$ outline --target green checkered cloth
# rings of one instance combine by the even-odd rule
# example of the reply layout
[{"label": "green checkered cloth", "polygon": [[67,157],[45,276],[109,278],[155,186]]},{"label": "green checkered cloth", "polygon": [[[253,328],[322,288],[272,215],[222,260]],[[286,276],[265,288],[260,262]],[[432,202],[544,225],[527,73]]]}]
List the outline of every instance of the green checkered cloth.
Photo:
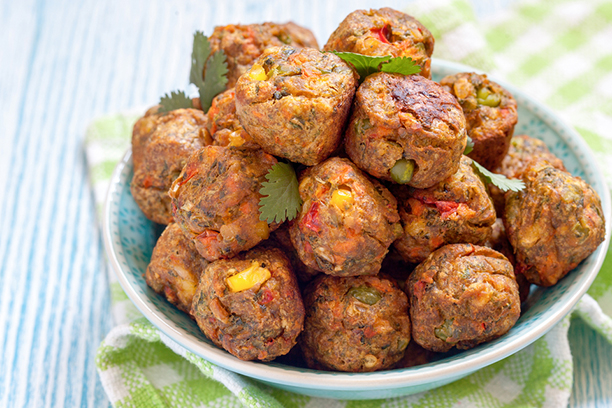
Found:
[{"label": "green checkered cloth", "polygon": [[[111,331],[98,350],[97,364],[101,380],[114,407],[307,407],[383,407],[559,407],[567,405],[572,385],[572,362],[567,336],[570,318],[566,318],[542,338],[516,354],[451,384],[427,392],[391,400],[361,401],[336,401],[307,397],[268,387],[213,365],[180,347],[141,316],[123,292],[111,272],[112,309],[118,326]],[[609,165],[612,161],[612,85],[612,3],[605,1],[564,0],[519,2],[500,16],[479,22],[468,0],[422,0],[410,5],[408,12],[422,21],[433,33],[436,39],[435,57],[457,61],[483,69],[505,79],[549,105],[578,130],[595,153],[608,181],[612,186],[612,172]],[[129,144],[131,128],[138,115],[128,114],[109,116],[95,121],[87,130],[86,145],[92,183],[98,203],[102,203],[112,170]],[[612,343],[612,255],[609,254],[597,278],[588,293],[573,311]]]}]

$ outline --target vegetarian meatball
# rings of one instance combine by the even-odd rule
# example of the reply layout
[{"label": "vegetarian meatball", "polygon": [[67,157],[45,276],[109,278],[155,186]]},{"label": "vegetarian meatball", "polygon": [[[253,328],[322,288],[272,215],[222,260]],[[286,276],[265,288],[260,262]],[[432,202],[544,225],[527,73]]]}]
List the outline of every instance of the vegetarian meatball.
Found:
[{"label": "vegetarian meatball", "polygon": [[304,330],[300,339],[300,345],[305,359],[309,367],[331,370],[355,372],[375,371],[388,368],[401,359],[410,340],[410,320],[408,314],[408,301],[406,296],[395,284],[392,280],[377,276],[344,277],[322,276],[311,283],[305,291],[304,300],[306,315]]},{"label": "vegetarian meatball", "polygon": [[492,202],[482,181],[474,171],[470,157],[462,156],[459,171],[428,189],[417,189],[401,186],[394,191],[399,201],[399,212],[403,229],[403,236],[394,242],[394,246],[407,262],[419,263],[426,259],[432,252],[446,244],[453,243],[464,243],[483,244],[491,236],[491,228],[497,218]]},{"label": "vegetarian meatball", "polygon": [[473,149],[468,156],[486,168],[492,170],[500,164],[508,151],[514,128],[518,120],[517,103],[511,94],[497,83],[489,80],[487,76],[474,73],[461,73],[444,77],[439,83],[456,97],[463,110],[466,120],[467,132],[474,144]]},{"label": "vegetarian meatball", "polygon": [[201,273],[205,270],[209,263],[197,251],[192,241],[185,237],[180,227],[175,223],[171,223],[166,228],[158,240],[154,248],[151,260],[146,270],[145,278],[148,285],[156,292],[162,295],[179,309],[190,314],[193,297],[196,291]]},{"label": "vegetarian meatball", "polygon": [[516,269],[516,260],[514,256],[514,251],[508,240],[502,218],[497,218],[492,227],[492,233],[483,246],[485,246],[495,250],[505,256],[514,268],[515,276],[518,286],[521,303],[525,301],[529,294],[531,285],[527,280],[525,276]]},{"label": "vegetarian meatball", "polygon": [[526,135],[519,135],[512,138],[508,152],[500,164],[495,170],[496,173],[502,174],[509,178],[519,179],[523,177],[524,173],[532,167],[538,165],[546,163],[560,170],[567,171],[561,159],[557,158],[548,148],[544,142],[538,139],[532,138]]},{"label": "vegetarian meatball", "polygon": [[349,113],[357,82],[353,70],[336,55],[308,48],[298,50],[288,46],[267,49],[248,72],[239,79],[236,85],[236,109],[240,122],[256,143],[269,153],[300,163],[311,166],[319,163],[332,154],[340,144],[345,123]]},{"label": "vegetarian meatball", "polygon": [[288,223],[284,223],[280,225],[281,226],[270,234],[270,238],[262,243],[262,246],[272,246],[280,249],[287,257],[290,261],[293,270],[297,278],[299,283],[306,283],[310,281],[321,272],[304,264],[300,259],[298,254],[291,241],[289,227]]},{"label": "vegetarian meatball", "polygon": [[255,149],[260,148],[243,128],[236,115],[235,94],[234,87],[226,91],[219,94],[213,100],[210,108],[207,113],[208,123],[207,128],[214,141],[213,145],[236,147],[250,149]]},{"label": "vegetarian meatball", "polygon": [[522,191],[506,193],[505,211],[503,219],[509,241],[514,249],[518,271],[524,274],[529,282],[542,286],[552,286],[595,250],[604,239],[605,233],[605,222],[599,196],[591,187],[581,179],[547,164],[530,168],[523,176],[526,187]]},{"label": "vegetarian meatball", "polygon": [[489,248],[466,244],[451,244],[438,249],[417,267],[407,282],[413,339],[426,349],[438,352],[445,352],[454,347],[461,349],[469,349],[483,342],[492,340],[504,334],[515,324],[520,314],[520,300],[512,266],[503,255]]},{"label": "vegetarian meatball", "polygon": [[193,240],[199,253],[209,261],[231,257],[241,251],[249,249],[261,241],[268,238],[270,230],[278,226],[259,220],[259,201],[261,197],[259,191],[269,169],[277,162],[274,157],[260,150],[255,151],[213,146],[206,146],[191,156],[179,176],[172,185],[169,194],[172,199],[172,209],[174,218],[187,236]]},{"label": "vegetarian meatball", "polygon": [[377,181],[369,179],[347,159],[331,158],[317,166],[306,169],[300,177],[299,190],[303,205],[297,218],[290,227],[291,239],[302,262],[312,268],[328,274],[339,276],[376,275],[391,243],[401,235],[396,199]]},{"label": "vegetarian meatball", "polygon": [[460,158],[465,148],[467,140],[464,115],[456,99],[435,82],[416,75],[407,76],[382,72],[368,76],[357,90],[351,119],[346,132],[345,145],[346,152],[355,164],[375,177],[418,188],[428,188],[450,176],[458,170]]},{"label": "vegetarian meatball", "polygon": [[372,56],[378,56],[409,57],[422,67],[421,75],[430,79],[430,60],[434,47],[434,39],[431,33],[416,19],[404,13],[388,8],[382,8],[377,10],[357,10],[348,15],[330,37],[324,47],[324,51],[335,51],[350,52]]},{"label": "vegetarian meatball", "polygon": [[287,354],[295,344],[303,326],[305,311],[295,276],[291,270],[289,262],[279,249],[254,249],[228,260],[219,260],[210,264],[202,275],[193,301],[192,314],[203,333],[216,344],[242,360],[256,360],[269,361],[280,355]]},{"label": "vegetarian meatball", "polygon": [[279,24],[268,22],[261,24],[217,26],[209,38],[211,46],[211,55],[220,50],[224,52],[227,58],[228,72],[227,76],[228,80],[227,89],[234,87],[239,77],[249,70],[254,61],[262,54],[265,49],[276,46],[289,45],[296,48],[302,48],[306,47],[318,49],[317,40],[311,31],[294,23]]},{"label": "vegetarian meatball", "polygon": [[167,193],[174,180],[179,175],[189,156],[210,142],[210,137],[206,129],[206,118],[201,110],[191,109],[178,109],[161,115],[155,114],[146,116],[137,122],[134,128],[133,138],[134,166],[134,174],[131,184],[131,192],[134,199],[147,218],[161,224],[168,224],[172,221],[171,202]]},{"label": "vegetarian meatball", "polygon": [[[498,167],[494,171],[495,173],[502,174],[511,179],[521,179],[526,171],[530,168],[534,166],[547,163],[560,170],[566,171],[562,160],[558,158],[551,152],[543,141],[524,135],[519,135],[512,138],[508,152]],[[491,184],[489,190],[497,211],[500,215],[503,213],[505,205],[505,193],[495,186]]]}]

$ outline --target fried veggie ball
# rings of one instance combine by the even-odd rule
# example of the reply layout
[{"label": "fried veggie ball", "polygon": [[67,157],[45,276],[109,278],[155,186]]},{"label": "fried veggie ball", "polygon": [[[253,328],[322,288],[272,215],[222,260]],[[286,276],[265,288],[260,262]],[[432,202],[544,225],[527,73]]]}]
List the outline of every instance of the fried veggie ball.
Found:
[{"label": "fried veggie ball", "polygon": [[231,88],[217,95],[213,100],[210,108],[207,113],[208,123],[207,128],[214,141],[213,145],[235,147],[249,149],[255,149],[260,148],[243,128],[236,115],[235,96],[235,90]]},{"label": "fried veggie ball", "polygon": [[340,144],[345,123],[349,113],[357,82],[354,72],[345,62],[335,55],[308,48],[298,50],[288,46],[267,49],[248,72],[239,79],[236,85],[236,109],[239,120],[253,140],[269,153],[310,166],[320,163],[334,152]]},{"label": "fried veggie ball", "polygon": [[297,278],[299,283],[306,283],[310,281],[321,272],[308,266],[301,261],[296,250],[291,241],[288,223],[282,223],[280,227],[272,232],[269,239],[261,243],[262,246],[272,246],[280,249],[287,257],[290,261],[293,270]]},{"label": "fried veggie ball", "polygon": [[496,214],[485,185],[473,169],[470,158],[462,156],[459,171],[428,189],[417,189],[401,186],[394,192],[399,202],[399,212],[404,234],[393,245],[407,262],[419,263],[426,259],[432,252],[446,244],[463,243],[484,244],[491,234],[491,228],[496,219]]},{"label": "fried veggie ball", "polygon": [[426,349],[438,352],[445,352],[454,347],[461,349],[469,349],[483,342],[492,340],[504,334],[513,326],[520,316],[520,303],[518,289],[511,263],[501,254],[489,248],[467,244],[451,244],[438,249],[417,267],[407,282],[413,340]]},{"label": "fried veggie ball", "polygon": [[428,188],[454,174],[459,169],[459,162],[466,145],[467,139],[464,115],[456,99],[435,82],[417,75],[407,76],[382,72],[368,76],[357,90],[352,115],[345,136],[345,149],[352,161],[360,168],[378,178],[412,186],[416,188]]},{"label": "fried veggie ball", "polygon": [[521,303],[526,300],[530,292],[531,283],[527,281],[526,277],[516,269],[516,260],[514,255],[514,251],[508,240],[502,218],[497,218],[492,227],[492,231],[491,235],[484,245],[485,246],[495,250],[505,256],[514,268],[515,276],[518,286]]},{"label": "fried veggie ball", "polygon": [[186,313],[190,313],[193,298],[196,291],[201,273],[205,270],[209,263],[197,251],[192,241],[185,237],[180,227],[175,223],[171,223],[166,228],[158,240],[154,248],[151,260],[146,270],[145,279],[148,285],[156,292],[162,295],[179,309]]},{"label": "fried veggie ball", "polygon": [[182,171],[169,190],[174,218],[186,235],[193,240],[199,253],[209,261],[231,257],[241,251],[249,249],[268,237],[270,232],[278,226],[259,220],[259,201],[261,197],[259,191],[269,169],[277,162],[274,157],[260,150],[253,151],[213,146],[206,146],[191,156]]},{"label": "fried veggie ball", "polygon": [[211,263],[202,275],[193,301],[192,314],[203,333],[213,342],[240,359],[269,361],[277,357],[288,353],[296,343],[297,337],[302,330],[305,313],[302,300],[295,276],[291,270],[288,259],[276,248],[268,249],[253,249],[228,260],[219,260]]},{"label": "fried veggie ball", "polygon": [[431,57],[434,47],[434,39],[431,33],[416,19],[404,13],[388,8],[383,8],[376,10],[357,10],[348,15],[330,37],[324,47],[324,51],[335,51],[350,52],[372,56],[410,57],[422,68],[420,75],[427,78],[431,77],[430,71]]},{"label": "fried veggie ball", "polygon": [[303,333],[300,338],[300,345],[305,359],[309,367],[331,370],[355,372],[362,372],[382,370],[390,367],[402,358],[410,340],[410,320],[408,314],[408,301],[406,295],[392,280],[379,276],[337,277],[324,275],[316,279],[306,288],[304,299],[306,314]]},{"label": "fried veggie ball", "polygon": [[444,77],[439,83],[457,98],[463,110],[466,120],[467,132],[474,144],[472,152],[467,155],[486,168],[492,170],[500,164],[508,151],[515,126],[518,120],[517,103],[511,94],[499,84],[489,80],[487,76],[474,73],[461,73]]},{"label": "fried veggie ball", "polygon": [[519,135],[512,138],[508,152],[501,163],[495,170],[496,173],[502,174],[509,178],[519,179],[523,177],[524,173],[532,167],[541,164],[546,163],[560,170],[567,171],[561,159],[557,158],[548,148],[544,142],[538,139],[532,138],[526,135]]},{"label": "fried veggie ball", "polygon": [[134,175],[130,186],[132,195],[134,199],[147,218],[155,222],[166,225],[173,221],[170,198],[167,193],[174,180],[180,173],[190,155],[210,143],[211,139],[206,129],[206,118],[201,110],[193,109],[178,109],[162,115],[154,114],[148,114],[134,125],[133,142],[133,153]]},{"label": "fried veggie ball", "polygon": [[529,282],[542,286],[552,286],[595,250],[604,239],[605,233],[605,222],[599,196],[590,186],[581,179],[544,163],[540,166],[534,166],[522,176],[526,186],[522,191],[506,193],[505,211],[503,219],[509,241],[514,249],[518,271],[524,274]]},{"label": "fried veggie ball", "polygon": [[[526,135],[519,135],[512,138],[508,152],[498,167],[494,169],[495,173],[504,174],[507,178],[516,179],[521,179],[526,171],[531,167],[547,163],[560,170],[567,171],[561,159],[557,158],[548,148],[544,142],[538,139],[532,138]],[[495,186],[491,184],[489,190],[497,211],[500,215],[503,213],[505,205],[505,193],[500,190]]]},{"label": "fried veggie ball", "polygon": [[313,33],[308,29],[291,22],[283,24],[267,22],[262,24],[217,26],[209,38],[211,46],[211,55],[221,50],[225,53],[228,67],[228,77],[227,89],[234,87],[239,77],[249,70],[254,62],[267,48],[286,45],[296,48],[311,48],[318,49],[318,43]]},{"label": "fried veggie ball", "polygon": [[300,212],[290,228],[291,240],[302,262],[312,268],[331,275],[341,276],[376,275],[391,243],[401,235],[401,229],[396,200],[387,189],[375,180],[371,180],[347,159],[331,158],[317,166],[306,169],[300,176],[299,190],[303,205]]}]

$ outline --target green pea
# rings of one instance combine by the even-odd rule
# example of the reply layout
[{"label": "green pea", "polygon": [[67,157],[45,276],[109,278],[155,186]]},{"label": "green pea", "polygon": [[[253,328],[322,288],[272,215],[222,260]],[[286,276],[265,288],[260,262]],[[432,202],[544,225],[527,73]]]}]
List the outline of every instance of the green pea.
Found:
[{"label": "green pea", "polygon": [[415,165],[415,161],[410,159],[405,159],[401,158],[403,159],[398,160],[390,170],[390,173],[392,180],[400,184],[405,184],[409,182],[412,178]]},{"label": "green pea", "polygon": [[448,337],[452,337],[452,329],[453,319],[446,319],[442,325],[434,329],[434,332],[435,336],[443,341],[446,341]]},{"label": "green pea", "polygon": [[381,293],[377,290],[371,287],[367,286],[361,286],[357,287],[354,287],[349,290],[348,294],[356,299],[361,302],[369,305],[373,305],[377,303],[382,297]]},{"label": "green pea", "polygon": [[501,95],[497,93],[492,93],[488,88],[485,87],[478,90],[477,95],[477,99],[479,104],[491,107],[498,107],[501,101]]}]

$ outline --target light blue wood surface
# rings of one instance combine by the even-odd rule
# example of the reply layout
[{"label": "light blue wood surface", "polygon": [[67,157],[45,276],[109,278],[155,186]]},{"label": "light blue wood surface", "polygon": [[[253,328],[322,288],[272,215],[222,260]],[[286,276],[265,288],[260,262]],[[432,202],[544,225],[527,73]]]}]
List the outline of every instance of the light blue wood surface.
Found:
[{"label": "light blue wood surface", "polygon": [[[383,3],[363,0],[348,2],[325,0],[301,1],[204,1],[170,2],[159,0],[64,1],[2,0],[0,4],[0,211],[0,380],[0,407],[43,407],[104,406],[109,405],[95,371],[95,349],[111,327],[108,287],[103,271],[103,251],[96,223],[93,197],[88,183],[82,141],[85,127],[95,116],[155,104],[163,92],[187,87],[191,36],[197,28],[208,33],[218,24],[292,20],[313,29],[321,45],[343,17],[355,8],[380,7]],[[612,347],[580,321],[570,328],[570,340],[575,359],[575,384],[570,406],[592,407],[612,406]],[[480,16],[505,6],[508,0],[480,4]],[[407,2],[393,0],[384,4],[400,9]]]}]

